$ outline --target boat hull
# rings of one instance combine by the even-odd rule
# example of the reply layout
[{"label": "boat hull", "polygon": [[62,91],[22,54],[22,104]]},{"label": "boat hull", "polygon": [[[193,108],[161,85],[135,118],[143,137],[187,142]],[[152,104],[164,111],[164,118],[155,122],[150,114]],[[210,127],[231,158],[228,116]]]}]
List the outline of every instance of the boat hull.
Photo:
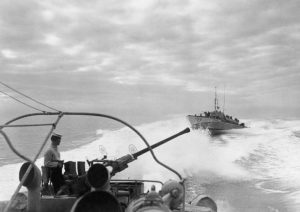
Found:
[{"label": "boat hull", "polygon": [[191,127],[194,129],[207,129],[211,131],[212,132],[221,133],[227,130],[236,129],[240,129],[245,128],[245,126],[234,123],[226,122],[219,119],[207,117],[200,116],[194,115],[188,115],[187,118],[191,124]]}]

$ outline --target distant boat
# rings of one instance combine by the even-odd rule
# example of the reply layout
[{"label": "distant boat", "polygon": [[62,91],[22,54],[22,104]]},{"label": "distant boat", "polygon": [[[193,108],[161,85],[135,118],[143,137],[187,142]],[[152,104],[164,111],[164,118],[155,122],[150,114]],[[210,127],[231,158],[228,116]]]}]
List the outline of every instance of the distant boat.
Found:
[{"label": "distant boat", "polygon": [[[191,132],[189,127],[173,135],[150,146],[144,136],[134,127],[121,119],[106,114],[86,112],[64,112],[48,106],[14,89],[0,81],[1,84],[39,104],[52,110],[50,111],[43,111],[10,96],[8,96],[33,109],[40,111],[16,117],[0,126],[0,136],[7,143],[10,148],[16,155],[24,160],[24,162],[16,174],[19,178],[20,182],[9,201],[0,201],[0,212],[53,212],[64,212],[68,211],[75,212],[83,211],[128,212],[147,212],[153,211],[168,212],[174,211],[187,212],[217,212],[217,206],[214,200],[202,193],[190,201],[186,201],[186,186],[183,177],[175,169],[168,166],[158,160],[153,151],[153,149],[158,147],[181,135]],[[72,161],[65,162],[54,160],[62,166],[56,167],[54,171],[52,167],[42,166],[40,169],[35,163],[50,137],[56,127],[64,117],[80,117],[78,116],[90,117],[94,120],[96,118],[104,118],[112,120],[122,124],[132,130],[136,135],[147,147],[138,151],[132,146],[130,154],[126,154],[116,159],[108,159],[106,154],[100,159],[96,158],[91,161],[76,161],[76,155],[72,155]],[[150,151],[154,161],[177,176],[178,180],[169,180],[164,183],[155,179],[133,179],[131,176],[126,179],[114,179],[115,175],[129,167],[129,163],[136,161],[141,156]],[[5,132],[7,128],[14,128],[19,133],[19,127],[31,128],[36,137],[42,139],[45,132],[45,136],[38,151],[32,160],[17,150],[11,140]],[[59,179],[63,185],[59,186],[59,190],[55,191],[53,186]],[[150,191],[146,192],[146,184],[153,183]],[[133,174],[141,176],[140,170],[133,170]],[[22,186],[27,187],[27,192],[19,192]],[[48,126],[48,132],[44,130],[39,130],[41,126],[45,127]],[[160,184],[160,191],[156,190],[155,184]],[[112,138],[112,145],[119,146]],[[13,177],[6,173],[8,181]],[[105,149],[101,145],[100,151],[104,153]],[[151,170],[154,175],[157,170]],[[34,116],[38,122],[34,123]],[[111,146],[107,140],[106,143],[110,146]],[[49,119],[50,115],[54,118]],[[90,124],[95,123],[86,121]],[[87,171],[84,169],[89,166]],[[96,155],[90,152],[88,154]],[[64,165],[64,174],[62,169]],[[162,178],[164,181],[168,179]]]},{"label": "distant boat", "polygon": [[227,115],[223,112],[219,110],[220,108],[218,105],[218,100],[216,90],[215,92],[214,107],[214,111],[208,112],[204,112],[203,114],[197,115],[198,114],[192,115],[188,115],[187,118],[191,124],[192,129],[208,129],[211,133],[212,134],[219,134],[226,133],[228,129],[229,130],[234,129],[239,129],[244,128],[246,127],[244,123],[240,123],[238,119],[231,116]]}]

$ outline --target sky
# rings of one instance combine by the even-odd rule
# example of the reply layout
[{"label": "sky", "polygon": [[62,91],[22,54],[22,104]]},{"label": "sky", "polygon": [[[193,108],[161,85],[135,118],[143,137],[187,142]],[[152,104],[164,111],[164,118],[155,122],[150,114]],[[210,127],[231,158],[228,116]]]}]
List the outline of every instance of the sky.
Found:
[{"label": "sky", "polygon": [[[299,118],[300,88],[300,64],[299,60],[300,44],[300,0],[281,1],[277,0],[167,0],[163,1],[153,0],[96,1],[56,0],[47,1],[29,0],[24,1],[14,0],[1,0],[0,5],[0,81],[48,105],[63,111],[92,111],[115,115],[130,121],[163,119],[174,114],[193,114],[213,109],[215,87],[217,87],[220,106],[224,104],[224,89],[225,91],[225,112],[239,118]],[[34,111],[0,93],[0,116],[4,117]],[[25,101],[22,97],[1,84],[0,91]]]}]

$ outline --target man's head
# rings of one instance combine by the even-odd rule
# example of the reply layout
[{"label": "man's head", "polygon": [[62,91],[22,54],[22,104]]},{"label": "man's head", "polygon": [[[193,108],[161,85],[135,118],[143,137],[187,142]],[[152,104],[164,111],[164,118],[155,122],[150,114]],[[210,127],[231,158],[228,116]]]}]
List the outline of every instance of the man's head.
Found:
[{"label": "man's head", "polygon": [[54,133],[53,133],[51,137],[52,144],[56,146],[58,146],[60,144],[61,140],[61,138],[62,136],[58,134]]}]

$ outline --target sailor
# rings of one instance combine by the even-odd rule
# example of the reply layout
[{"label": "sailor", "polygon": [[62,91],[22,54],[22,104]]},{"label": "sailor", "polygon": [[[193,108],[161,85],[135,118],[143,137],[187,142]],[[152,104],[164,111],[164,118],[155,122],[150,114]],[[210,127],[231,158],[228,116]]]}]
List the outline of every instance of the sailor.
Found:
[{"label": "sailor", "polygon": [[58,150],[58,146],[60,145],[61,139],[62,136],[58,134],[54,133],[53,133],[51,137],[51,145],[45,153],[44,156],[44,166],[49,170],[48,173],[50,173],[50,179],[52,183],[55,195],[58,191],[59,191],[60,187],[65,184],[62,172],[63,161],[60,160],[60,154]]}]

